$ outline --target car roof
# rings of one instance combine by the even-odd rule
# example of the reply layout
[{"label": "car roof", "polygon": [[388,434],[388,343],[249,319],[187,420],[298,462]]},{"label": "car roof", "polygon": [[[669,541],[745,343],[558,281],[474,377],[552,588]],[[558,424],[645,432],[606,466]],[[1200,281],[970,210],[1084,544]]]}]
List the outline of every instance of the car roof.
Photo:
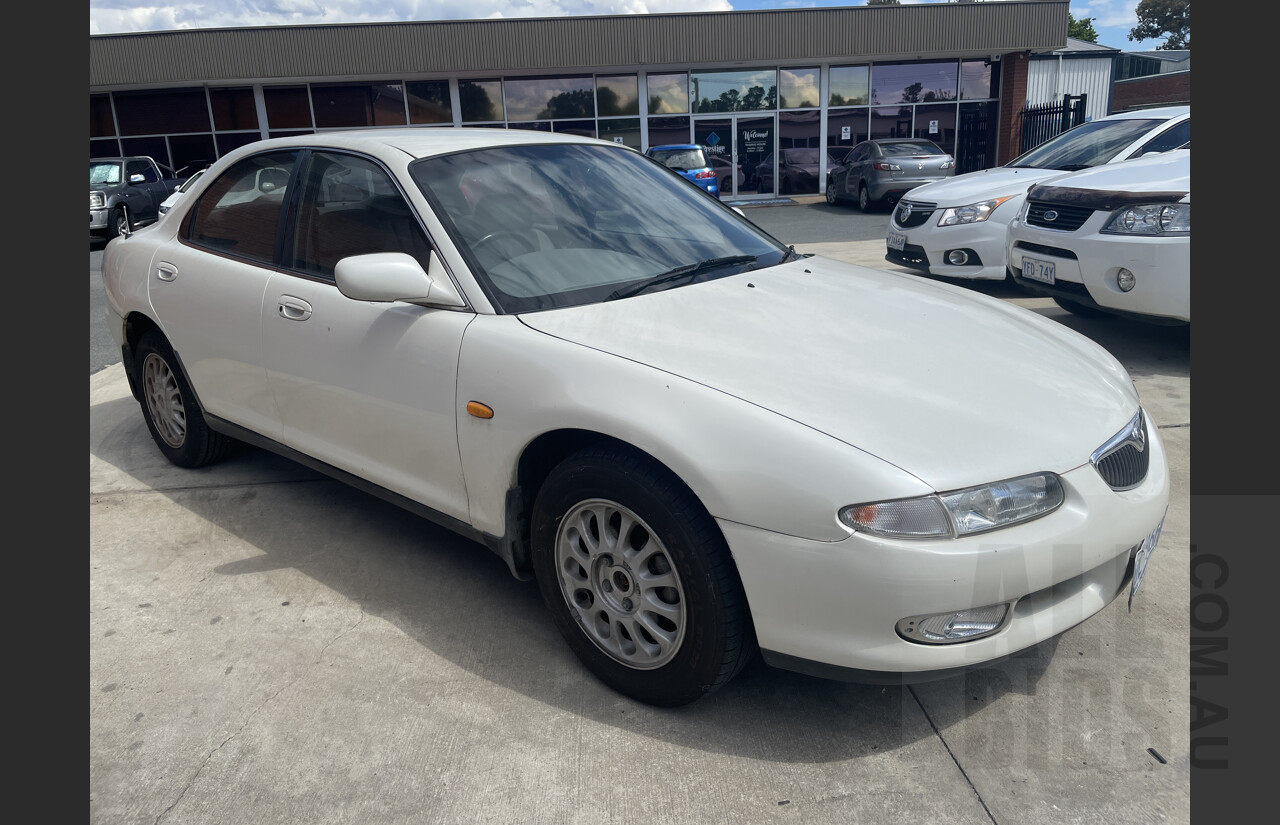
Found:
[{"label": "car roof", "polygon": [[397,128],[324,132],[260,141],[240,148],[251,149],[254,154],[273,147],[310,146],[322,146],[376,154],[389,147],[404,153],[415,159],[480,148],[542,144],[585,144],[625,148],[619,144],[571,134],[514,129],[474,128]]},{"label": "car roof", "polygon": [[1154,118],[1170,119],[1190,114],[1190,106],[1178,106],[1158,107],[1132,110],[1107,116],[1099,120],[1149,119]]}]

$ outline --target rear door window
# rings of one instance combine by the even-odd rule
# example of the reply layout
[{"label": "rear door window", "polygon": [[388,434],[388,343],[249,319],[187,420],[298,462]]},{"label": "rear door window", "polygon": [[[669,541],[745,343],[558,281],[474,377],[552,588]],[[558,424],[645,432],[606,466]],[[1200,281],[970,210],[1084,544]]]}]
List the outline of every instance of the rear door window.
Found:
[{"label": "rear door window", "polygon": [[274,263],[276,241],[282,208],[300,149],[254,155],[236,163],[205,189],[192,213],[185,236],[187,240],[199,246],[252,261],[269,264]]}]

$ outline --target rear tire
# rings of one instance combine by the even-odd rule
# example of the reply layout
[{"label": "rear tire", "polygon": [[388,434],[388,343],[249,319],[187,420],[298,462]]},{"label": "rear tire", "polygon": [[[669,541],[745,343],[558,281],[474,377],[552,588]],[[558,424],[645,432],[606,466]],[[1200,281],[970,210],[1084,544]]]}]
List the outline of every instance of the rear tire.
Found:
[{"label": "rear tire", "polygon": [[861,211],[865,213],[869,213],[873,211],[875,207],[875,202],[870,198],[868,189],[864,183],[859,186],[858,195],[858,204]]},{"label": "rear tire", "polygon": [[158,330],[152,330],[143,336],[137,347],[136,366],[142,393],[140,404],[149,430],[161,452],[175,465],[187,468],[197,468],[214,462],[225,456],[231,445],[231,439],[209,428],[193,392],[180,369],[169,342]]},{"label": "rear tire", "polygon": [[543,601],[566,642],[587,668],[608,686],[638,701],[661,706],[682,706],[713,692],[731,680],[754,655],[756,647],[743,588],[722,533],[696,497],[675,475],[648,457],[619,447],[590,448],[568,457],[552,471],[536,498],[531,521],[533,564]]}]

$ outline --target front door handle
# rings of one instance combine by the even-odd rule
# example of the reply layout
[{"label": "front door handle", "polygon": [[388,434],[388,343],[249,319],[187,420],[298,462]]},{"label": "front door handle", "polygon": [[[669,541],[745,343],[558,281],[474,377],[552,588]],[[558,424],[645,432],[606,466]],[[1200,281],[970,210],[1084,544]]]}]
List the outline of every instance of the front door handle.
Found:
[{"label": "front door handle", "polygon": [[176,280],[178,272],[176,266],[170,263],[164,262],[157,263],[157,277],[161,280],[170,282]]},{"label": "front door handle", "polygon": [[312,314],[312,306],[304,300],[291,296],[285,295],[278,300],[278,312],[280,316],[288,320],[301,321],[307,320]]}]

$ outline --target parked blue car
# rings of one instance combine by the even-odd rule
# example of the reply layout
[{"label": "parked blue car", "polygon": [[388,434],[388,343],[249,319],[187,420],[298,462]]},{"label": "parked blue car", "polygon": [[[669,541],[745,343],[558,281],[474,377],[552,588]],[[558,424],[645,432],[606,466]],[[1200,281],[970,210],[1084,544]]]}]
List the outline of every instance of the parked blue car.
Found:
[{"label": "parked blue car", "polygon": [[679,174],[714,197],[720,199],[720,193],[715,172],[703,147],[695,144],[675,144],[651,147],[646,154]]}]

